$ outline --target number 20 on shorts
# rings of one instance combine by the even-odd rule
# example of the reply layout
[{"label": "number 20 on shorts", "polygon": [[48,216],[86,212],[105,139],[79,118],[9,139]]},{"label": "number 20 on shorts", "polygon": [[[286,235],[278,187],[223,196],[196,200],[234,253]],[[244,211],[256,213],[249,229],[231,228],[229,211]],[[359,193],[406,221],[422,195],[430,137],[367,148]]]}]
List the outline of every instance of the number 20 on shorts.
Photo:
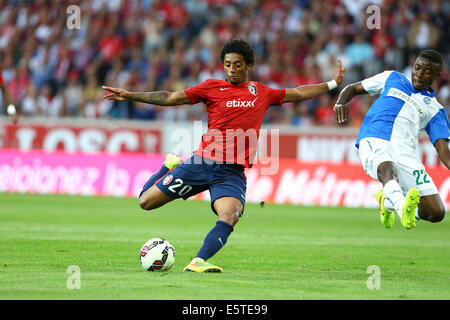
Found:
[{"label": "number 20 on shorts", "polygon": [[181,197],[185,195],[190,191],[192,190],[192,186],[188,185],[183,185],[183,180],[179,178],[178,178],[174,181],[175,183],[169,187],[168,188],[170,191],[176,194]]}]

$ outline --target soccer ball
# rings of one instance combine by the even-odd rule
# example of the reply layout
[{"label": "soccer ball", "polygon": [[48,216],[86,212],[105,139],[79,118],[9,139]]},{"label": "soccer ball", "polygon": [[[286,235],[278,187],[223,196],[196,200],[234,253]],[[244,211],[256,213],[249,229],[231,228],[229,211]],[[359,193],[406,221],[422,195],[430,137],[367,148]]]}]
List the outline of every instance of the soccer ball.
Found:
[{"label": "soccer ball", "polygon": [[173,246],[167,240],[160,238],[152,238],[145,243],[141,248],[139,254],[142,267],[148,271],[168,271],[172,266],[175,260],[175,250]]}]

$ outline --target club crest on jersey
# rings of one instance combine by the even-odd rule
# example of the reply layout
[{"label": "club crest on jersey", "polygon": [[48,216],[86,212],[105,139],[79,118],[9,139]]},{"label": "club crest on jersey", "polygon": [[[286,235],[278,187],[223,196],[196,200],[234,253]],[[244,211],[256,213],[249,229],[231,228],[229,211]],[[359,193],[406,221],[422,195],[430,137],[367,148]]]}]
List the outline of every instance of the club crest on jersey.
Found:
[{"label": "club crest on jersey", "polygon": [[253,82],[249,82],[251,83],[248,86],[249,92],[254,95],[256,96],[257,94],[257,90],[256,86]]},{"label": "club crest on jersey", "polygon": [[172,181],[173,177],[172,175],[168,175],[163,181],[163,185],[167,185]]},{"label": "club crest on jersey", "polygon": [[424,97],[423,101],[425,102],[423,103],[430,104],[431,103],[431,99],[428,97]]}]

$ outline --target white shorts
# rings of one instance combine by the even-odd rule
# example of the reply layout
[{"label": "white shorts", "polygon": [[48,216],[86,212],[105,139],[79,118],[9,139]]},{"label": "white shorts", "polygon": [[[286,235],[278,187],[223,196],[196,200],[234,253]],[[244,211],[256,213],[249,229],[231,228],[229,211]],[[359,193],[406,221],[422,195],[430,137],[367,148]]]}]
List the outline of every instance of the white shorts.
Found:
[{"label": "white shorts", "polygon": [[419,160],[416,155],[401,148],[401,146],[394,145],[389,141],[377,138],[365,138],[360,141],[359,150],[359,154],[362,165],[365,172],[374,179],[378,180],[377,171],[379,164],[386,161],[390,161],[394,162],[396,166],[399,184],[405,194],[409,190],[414,187],[418,189],[420,196],[424,196],[437,194],[438,191],[431,177],[426,173],[424,165]]}]

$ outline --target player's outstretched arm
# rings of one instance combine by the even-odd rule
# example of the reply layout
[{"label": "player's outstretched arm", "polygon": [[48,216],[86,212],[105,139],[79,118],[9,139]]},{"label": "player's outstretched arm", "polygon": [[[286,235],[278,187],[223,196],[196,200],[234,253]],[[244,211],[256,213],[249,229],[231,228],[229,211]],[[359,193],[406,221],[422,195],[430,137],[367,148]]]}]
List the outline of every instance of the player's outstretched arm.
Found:
[{"label": "player's outstretched arm", "polygon": [[449,169],[450,169],[450,150],[448,141],[445,139],[439,139],[435,142],[434,146],[438,154],[440,159],[445,166]]},{"label": "player's outstretched arm", "polygon": [[174,106],[178,105],[191,104],[190,100],[184,91],[184,90],[173,92],[162,91],[152,92],[130,92],[124,89],[105,86],[102,86],[102,88],[110,92],[110,93],[104,95],[103,99],[109,100],[124,101],[129,100],[141,102],[151,104],[163,106]]},{"label": "player's outstretched arm", "polygon": [[349,108],[348,103],[352,100],[354,96],[359,95],[366,94],[368,93],[364,88],[361,82],[357,82],[346,86],[341,92],[335,105],[333,109],[334,109],[338,123],[343,123],[347,121],[349,117]]},{"label": "player's outstretched arm", "polygon": [[306,85],[293,88],[286,89],[286,93],[282,103],[290,102],[295,102],[312,98],[335,88],[342,83],[346,69],[342,66],[342,62],[340,58],[336,59],[338,65],[335,77],[332,81],[322,83],[313,85]]}]

